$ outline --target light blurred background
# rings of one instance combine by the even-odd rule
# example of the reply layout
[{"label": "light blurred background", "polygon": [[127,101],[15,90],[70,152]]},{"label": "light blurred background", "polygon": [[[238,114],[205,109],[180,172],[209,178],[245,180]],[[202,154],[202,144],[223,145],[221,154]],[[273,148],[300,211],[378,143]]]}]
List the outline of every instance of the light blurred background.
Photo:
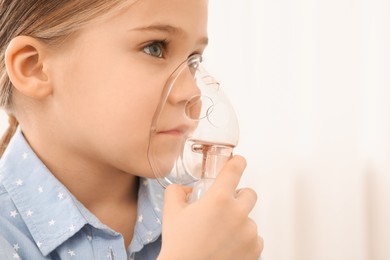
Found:
[{"label": "light blurred background", "polygon": [[[207,67],[220,81],[236,107],[241,129],[240,143],[236,151],[247,158],[248,166],[241,186],[251,186],[258,192],[259,202],[252,214],[259,226],[259,231],[265,239],[263,260],[390,260],[390,20],[390,0],[274,0],[270,1],[260,0],[235,1],[231,0],[210,0],[209,34],[211,42],[205,56]],[[0,132],[6,128],[5,114],[0,114]]]}]

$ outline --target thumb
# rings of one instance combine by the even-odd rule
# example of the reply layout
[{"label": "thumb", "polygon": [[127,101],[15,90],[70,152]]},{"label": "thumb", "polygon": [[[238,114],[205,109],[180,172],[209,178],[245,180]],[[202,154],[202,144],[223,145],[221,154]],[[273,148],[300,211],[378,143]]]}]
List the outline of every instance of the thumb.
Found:
[{"label": "thumb", "polygon": [[192,189],[191,187],[179,185],[177,184],[170,184],[166,189],[164,196],[164,209],[166,209],[170,211],[178,208],[182,208],[186,206],[188,204],[187,202],[187,198],[190,193],[191,193]]}]

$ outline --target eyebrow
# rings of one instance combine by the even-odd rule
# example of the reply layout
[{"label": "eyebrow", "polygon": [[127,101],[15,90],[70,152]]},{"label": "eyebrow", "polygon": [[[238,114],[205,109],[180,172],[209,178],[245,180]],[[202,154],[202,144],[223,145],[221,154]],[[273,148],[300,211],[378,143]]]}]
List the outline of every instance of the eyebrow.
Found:
[{"label": "eyebrow", "polygon": [[[135,31],[154,31],[165,32],[171,34],[185,34],[183,29],[179,27],[175,27],[167,24],[161,24],[157,23],[159,24],[153,24],[149,26],[143,27],[138,27],[130,30]],[[201,39],[200,37],[199,43],[203,45],[208,45],[209,41],[208,37],[202,37]]]}]

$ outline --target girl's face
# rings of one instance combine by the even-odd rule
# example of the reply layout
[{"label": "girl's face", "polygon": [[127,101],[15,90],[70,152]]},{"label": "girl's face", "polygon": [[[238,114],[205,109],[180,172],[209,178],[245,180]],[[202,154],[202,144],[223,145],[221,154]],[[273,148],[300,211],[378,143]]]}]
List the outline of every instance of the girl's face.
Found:
[{"label": "girl's face", "polygon": [[[79,32],[74,40],[55,50],[48,69],[52,75],[53,95],[51,100],[52,108],[50,112],[51,119],[56,121],[58,137],[71,154],[82,159],[140,176],[153,177],[147,159],[147,152],[151,122],[159,101],[164,86],[171,73],[185,60],[193,54],[202,54],[207,44],[207,0],[140,0],[111,18],[93,22]],[[183,134],[180,118],[183,100],[197,89],[190,83],[172,104],[170,116],[162,119],[163,130],[160,139],[162,145],[173,142]],[[169,154],[169,144],[165,152]]]}]

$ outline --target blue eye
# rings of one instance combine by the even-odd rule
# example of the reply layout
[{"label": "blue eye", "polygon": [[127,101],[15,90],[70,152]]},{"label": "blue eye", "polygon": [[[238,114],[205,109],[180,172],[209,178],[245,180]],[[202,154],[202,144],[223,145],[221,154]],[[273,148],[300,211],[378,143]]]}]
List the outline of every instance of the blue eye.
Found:
[{"label": "blue eye", "polygon": [[157,42],[153,42],[144,47],[143,50],[145,53],[151,56],[158,58],[163,58],[164,56],[164,52],[166,48],[167,43],[164,41],[159,41]]}]

